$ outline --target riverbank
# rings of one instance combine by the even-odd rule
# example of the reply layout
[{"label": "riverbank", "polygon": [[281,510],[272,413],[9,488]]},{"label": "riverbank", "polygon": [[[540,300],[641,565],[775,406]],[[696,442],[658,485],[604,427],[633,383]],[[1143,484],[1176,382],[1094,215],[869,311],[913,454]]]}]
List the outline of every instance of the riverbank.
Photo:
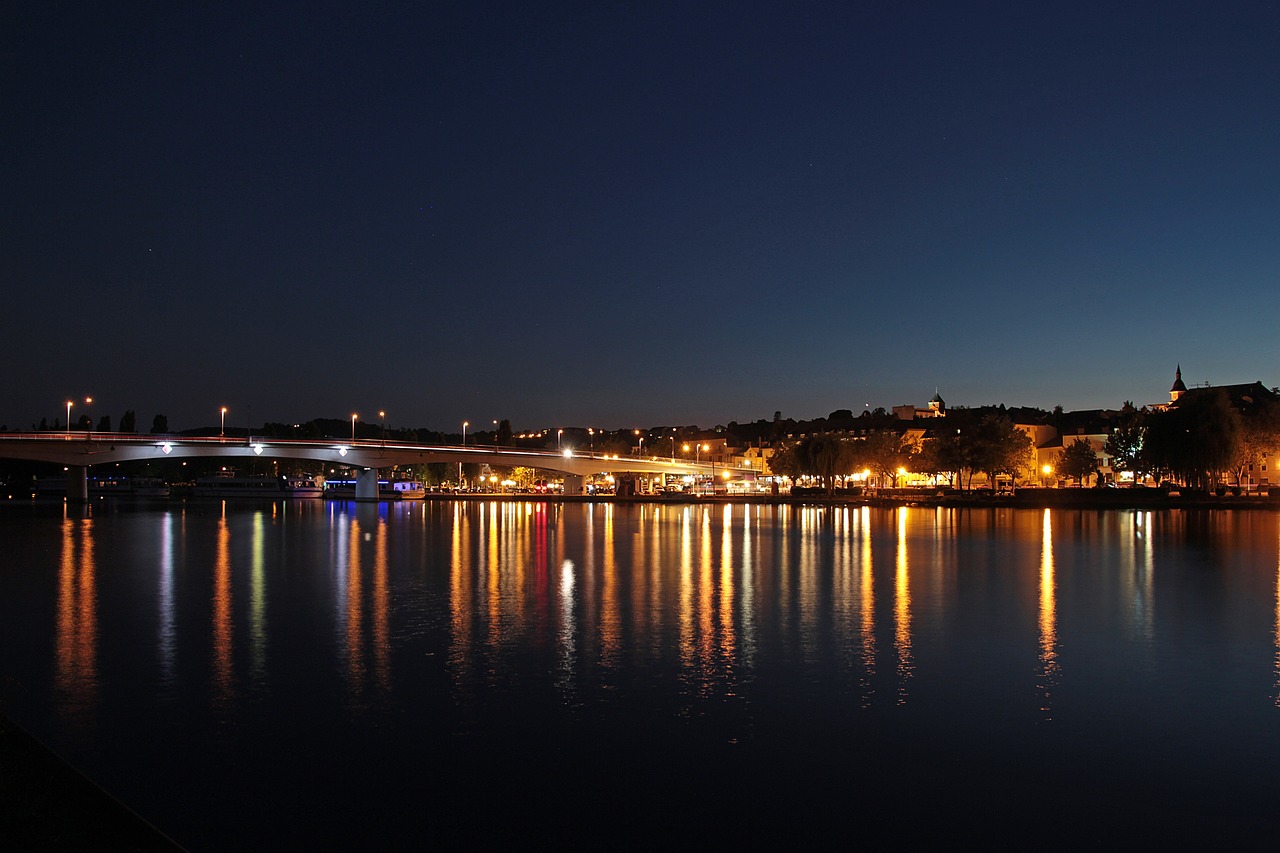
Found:
[{"label": "riverbank", "polygon": [[45,747],[27,732],[5,717],[0,715],[0,846],[10,850],[53,851],[138,851],[142,853],[183,853],[181,847]]},{"label": "riverbank", "polygon": [[528,502],[650,504],[676,505],[699,504],[746,504],[808,506],[903,506],[969,508],[1005,507],[1035,509],[1126,509],[1149,510],[1174,509],[1216,509],[1280,510],[1280,494],[1247,496],[1171,493],[1155,489],[1047,489],[1027,488],[996,495],[980,492],[892,490],[877,494],[835,495],[697,495],[683,492],[632,496],[600,495],[545,495],[478,493],[428,493],[426,500]]}]

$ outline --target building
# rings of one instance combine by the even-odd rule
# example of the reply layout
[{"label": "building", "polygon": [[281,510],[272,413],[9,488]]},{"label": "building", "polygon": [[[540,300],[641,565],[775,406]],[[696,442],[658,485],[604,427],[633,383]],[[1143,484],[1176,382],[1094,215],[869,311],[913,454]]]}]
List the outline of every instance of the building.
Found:
[{"label": "building", "polygon": [[945,401],[940,397],[940,393],[935,388],[935,393],[928,403],[926,408],[920,408],[910,404],[906,404],[893,407],[893,415],[899,419],[908,421],[920,418],[934,418],[945,417],[946,413]]}]

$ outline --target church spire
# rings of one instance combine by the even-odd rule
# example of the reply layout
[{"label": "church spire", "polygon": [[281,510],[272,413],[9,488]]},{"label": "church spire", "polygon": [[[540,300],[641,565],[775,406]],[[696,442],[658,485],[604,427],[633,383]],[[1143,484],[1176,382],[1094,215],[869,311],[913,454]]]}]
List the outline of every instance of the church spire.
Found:
[{"label": "church spire", "polygon": [[1186,392],[1187,388],[1183,381],[1181,373],[1180,364],[1178,364],[1173,385],[1170,390],[1170,403],[1177,402],[1180,396]]}]

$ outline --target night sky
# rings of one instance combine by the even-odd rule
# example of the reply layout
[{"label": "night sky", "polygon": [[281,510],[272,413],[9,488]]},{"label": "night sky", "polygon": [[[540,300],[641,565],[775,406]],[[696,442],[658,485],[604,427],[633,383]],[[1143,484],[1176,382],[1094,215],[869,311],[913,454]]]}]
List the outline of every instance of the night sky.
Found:
[{"label": "night sky", "polygon": [[451,431],[508,417],[516,429],[577,425],[609,428],[823,416],[833,410],[925,403],[937,388],[951,407],[999,403],[1073,409],[1164,401],[1178,363],[1187,383],[1280,382],[1280,6],[1274,3],[611,3],[306,3],[6,3],[2,15],[4,372],[0,421],[14,428],[65,416],[65,400],[94,396],[94,418],[135,410],[143,430],[162,412],[174,430],[216,424],[222,404],[236,423],[351,416]]}]

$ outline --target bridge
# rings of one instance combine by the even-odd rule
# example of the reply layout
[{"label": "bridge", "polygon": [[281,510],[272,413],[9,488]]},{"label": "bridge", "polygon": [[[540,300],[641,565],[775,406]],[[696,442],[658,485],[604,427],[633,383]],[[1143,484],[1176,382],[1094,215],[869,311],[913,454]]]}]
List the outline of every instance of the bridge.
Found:
[{"label": "bridge", "polygon": [[0,434],[0,458],[61,464],[68,468],[68,500],[87,500],[87,473],[89,466],[163,459],[259,457],[316,461],[362,469],[357,480],[356,500],[376,500],[379,468],[428,463],[486,463],[490,465],[535,468],[565,474],[565,494],[580,493],[586,476],[605,473],[675,474],[716,474],[725,470],[725,466],[658,457],[627,457],[569,450],[563,452],[506,447],[425,445],[390,440],[280,439],[261,437],[198,437],[74,431]]}]

